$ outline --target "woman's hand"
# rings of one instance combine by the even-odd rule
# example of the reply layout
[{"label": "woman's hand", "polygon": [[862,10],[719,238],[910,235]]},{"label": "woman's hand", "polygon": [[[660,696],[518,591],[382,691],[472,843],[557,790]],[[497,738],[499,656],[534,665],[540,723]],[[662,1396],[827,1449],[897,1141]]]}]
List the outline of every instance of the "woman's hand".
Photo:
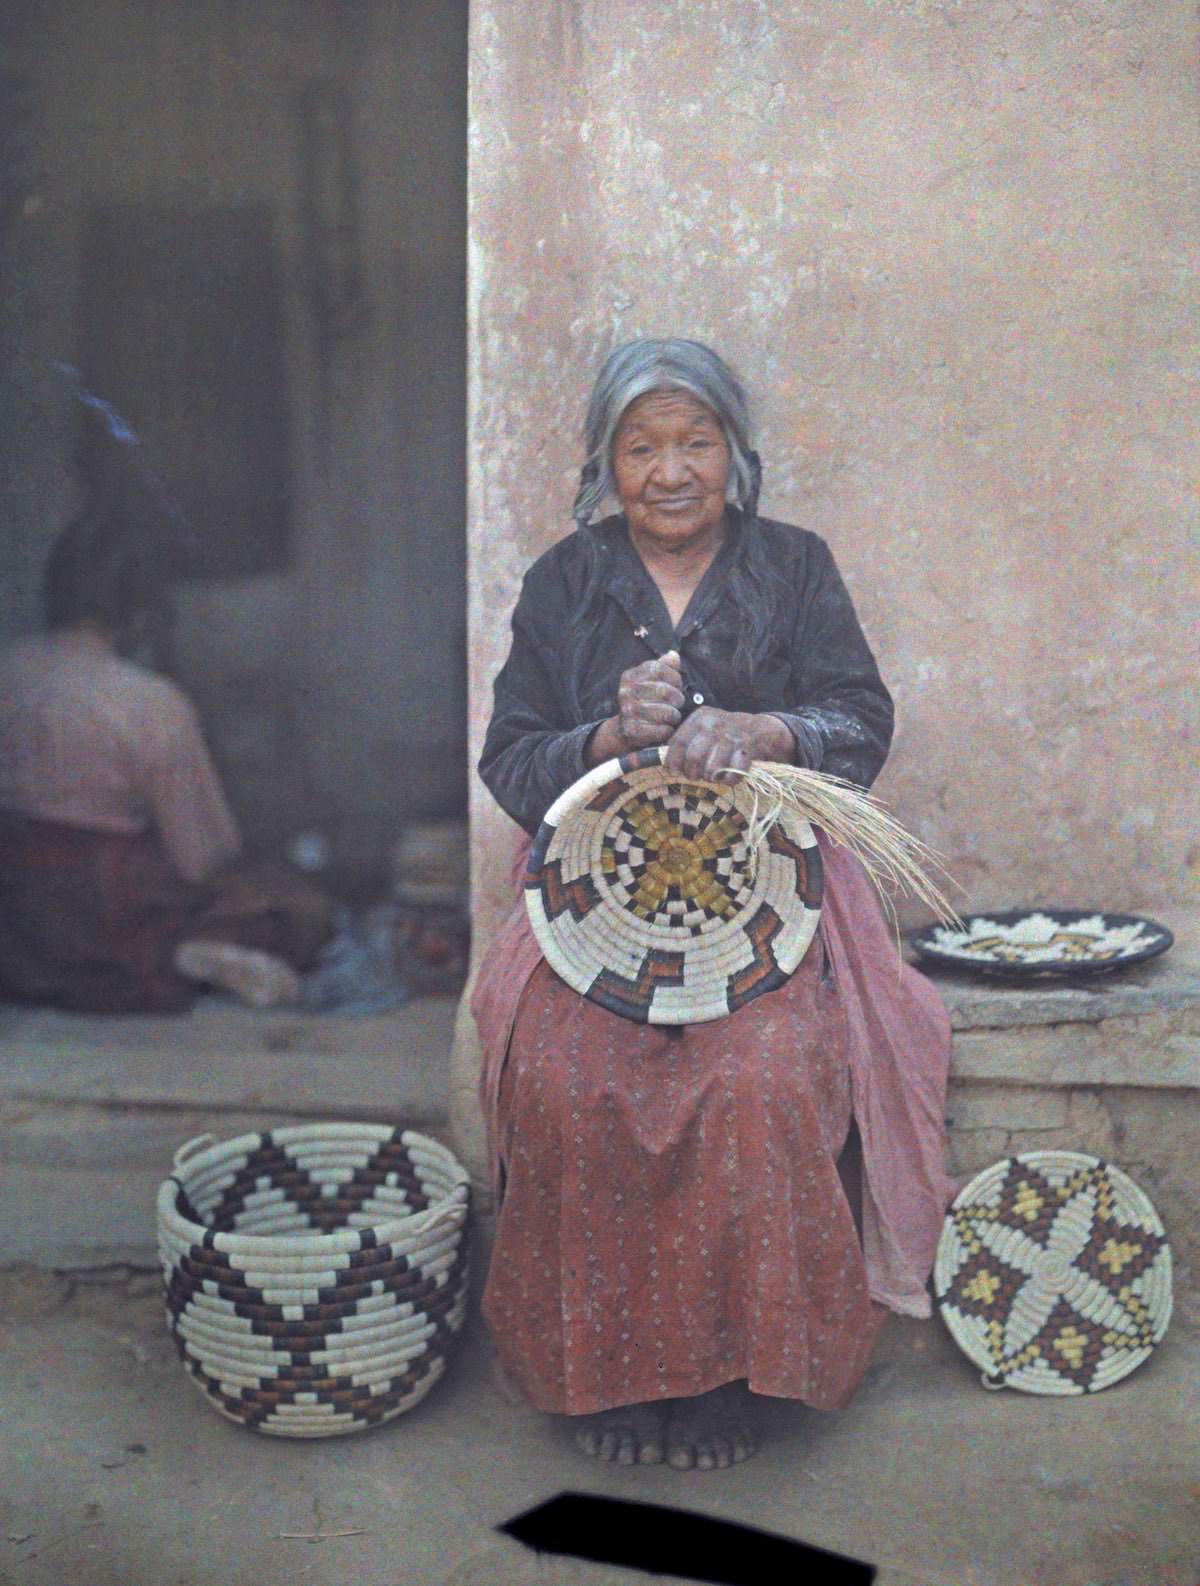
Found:
[{"label": "woman's hand", "polygon": [[672,651],[627,670],[621,675],[618,692],[618,715],[601,724],[590,741],[587,757],[592,765],[650,746],[668,743],[681,722],[685,700],[678,653]]},{"label": "woman's hand", "polygon": [[679,726],[670,739],[664,763],[668,770],[688,778],[710,780],[727,770],[745,771],[755,761],[794,762],[795,742],[789,728],[774,715],[724,711],[707,707],[698,710]]}]

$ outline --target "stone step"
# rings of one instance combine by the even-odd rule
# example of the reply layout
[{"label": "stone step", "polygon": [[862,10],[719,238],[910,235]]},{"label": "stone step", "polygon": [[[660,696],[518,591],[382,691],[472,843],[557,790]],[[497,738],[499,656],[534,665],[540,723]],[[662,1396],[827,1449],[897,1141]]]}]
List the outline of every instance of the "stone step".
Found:
[{"label": "stone step", "polygon": [[439,1124],[447,1115],[447,1067],[456,1002],[453,997],[428,997],[388,1014],[357,1017],[254,1010],[213,1001],[182,1017],[130,1016],[95,1018],[43,1010],[0,1008],[0,1099],[85,1102],[102,1105],[272,1113],[376,1121],[403,1119],[413,1127]]},{"label": "stone step", "polygon": [[204,1132],[223,1140],[249,1131],[317,1118],[394,1123],[417,1129],[452,1145],[446,1120],[446,1069],[456,999],[427,997],[386,1015],[355,1017],[246,1009],[214,999],[187,1016],[88,1018],[45,1010],[0,1008],[0,1264],[22,1260],[46,1267],[155,1261],[155,1200],[178,1146]]}]

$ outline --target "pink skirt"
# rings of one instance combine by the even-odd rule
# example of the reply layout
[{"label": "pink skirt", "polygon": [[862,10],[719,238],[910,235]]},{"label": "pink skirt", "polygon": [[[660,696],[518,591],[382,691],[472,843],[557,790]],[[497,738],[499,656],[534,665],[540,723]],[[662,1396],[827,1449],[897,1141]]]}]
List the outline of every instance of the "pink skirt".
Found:
[{"label": "pink skirt", "polygon": [[[857,861],[822,840],[826,890],[819,936],[788,983],[719,1021],[671,1029],[626,1021],[571,991],[544,963],[520,903],[482,963],[472,1004],[484,1047],[482,1096],[501,1201],[483,1309],[503,1365],[534,1406],[576,1414],[664,1397],[687,1396],[742,1378],[756,1391],[831,1409],[847,1402],[867,1365],[884,1306],[912,1315],[930,1314],[926,1285],[946,1204],[955,1190],[942,1168],[942,1116],[949,1055],[949,1023],[935,988],[898,962],[895,946]],[[836,1165],[853,1119],[863,1138],[863,1241],[859,1239]]]}]

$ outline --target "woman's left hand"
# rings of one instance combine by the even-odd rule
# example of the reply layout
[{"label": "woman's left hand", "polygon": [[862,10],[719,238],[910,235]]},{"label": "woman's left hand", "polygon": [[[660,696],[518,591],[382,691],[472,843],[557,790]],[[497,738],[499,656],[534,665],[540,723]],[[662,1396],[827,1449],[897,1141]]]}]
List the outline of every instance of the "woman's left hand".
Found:
[{"label": "woman's left hand", "polygon": [[710,781],[726,770],[745,771],[755,761],[794,762],[795,742],[789,728],[774,715],[724,711],[707,707],[696,711],[677,728],[668,743],[664,760],[666,769],[685,777]]}]

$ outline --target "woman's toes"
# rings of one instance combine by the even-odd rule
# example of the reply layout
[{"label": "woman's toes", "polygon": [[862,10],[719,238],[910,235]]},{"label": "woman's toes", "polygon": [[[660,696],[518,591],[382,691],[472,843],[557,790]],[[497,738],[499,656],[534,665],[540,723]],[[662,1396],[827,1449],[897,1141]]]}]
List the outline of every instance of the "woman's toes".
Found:
[{"label": "woman's toes", "polygon": [[691,1401],[681,1401],[679,1407],[672,1410],[668,1423],[666,1461],[675,1470],[691,1470],[698,1467],[699,1439],[693,1418]]},{"label": "woman's toes", "polygon": [[755,1439],[743,1405],[744,1389],[731,1385],[698,1398],[675,1401],[671,1409],[668,1422],[667,1463],[679,1470],[699,1470],[725,1469],[750,1457],[755,1451]]},{"label": "woman's toes", "polygon": [[664,1455],[664,1426],[661,1408],[655,1405],[634,1405],[619,1410],[600,1412],[587,1418],[574,1434],[575,1445],[591,1457],[624,1466],[661,1463]]},{"label": "woman's toes", "polygon": [[632,1463],[649,1465],[662,1463],[665,1451],[665,1411],[660,1404],[645,1404],[634,1407],[630,1419],[630,1428],[633,1457]]}]

